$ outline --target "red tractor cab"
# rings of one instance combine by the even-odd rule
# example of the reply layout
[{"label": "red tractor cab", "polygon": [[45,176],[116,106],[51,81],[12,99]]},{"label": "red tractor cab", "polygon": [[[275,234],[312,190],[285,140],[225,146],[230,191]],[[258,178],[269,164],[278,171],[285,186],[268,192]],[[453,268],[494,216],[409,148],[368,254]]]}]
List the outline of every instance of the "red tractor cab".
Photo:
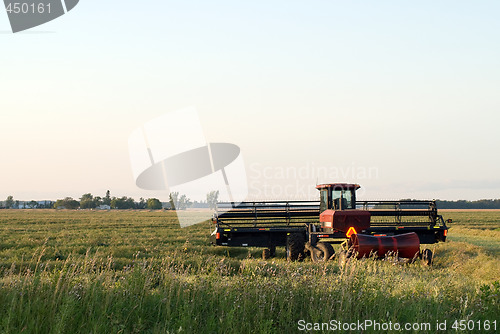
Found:
[{"label": "red tractor cab", "polygon": [[356,234],[370,228],[370,212],[365,210],[356,210],[356,190],[361,187],[357,184],[334,183],[332,184],[323,184],[316,186],[320,193],[320,219],[321,227],[326,233],[342,232],[349,238],[352,234]]}]

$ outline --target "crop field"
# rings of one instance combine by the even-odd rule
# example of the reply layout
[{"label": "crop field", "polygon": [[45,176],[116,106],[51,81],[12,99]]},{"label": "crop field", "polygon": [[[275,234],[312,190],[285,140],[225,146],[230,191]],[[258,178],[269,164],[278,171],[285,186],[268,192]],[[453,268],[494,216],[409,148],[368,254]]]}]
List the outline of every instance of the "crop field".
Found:
[{"label": "crop field", "polygon": [[[500,211],[463,211],[442,212],[445,218],[453,218],[448,235],[448,242],[430,246],[435,255],[434,265],[428,268],[420,263],[406,264],[390,258],[383,260],[366,259],[318,264],[308,260],[292,263],[286,262],[284,249],[278,248],[276,258],[264,261],[258,248],[226,248],[209,246],[208,237],[213,227],[209,221],[185,229],[178,226],[175,213],[166,211],[103,211],[0,210],[0,333],[299,333],[299,320],[308,323],[328,323],[332,320],[343,323],[371,320],[382,323],[431,323],[432,331],[409,330],[404,333],[435,333],[436,322],[447,322],[447,333],[492,333],[500,331]],[[476,328],[457,332],[451,328],[455,320],[473,320]],[[478,321],[482,325],[496,321],[497,331],[492,327],[478,331]],[[350,332],[377,333],[391,332],[367,328]]]}]

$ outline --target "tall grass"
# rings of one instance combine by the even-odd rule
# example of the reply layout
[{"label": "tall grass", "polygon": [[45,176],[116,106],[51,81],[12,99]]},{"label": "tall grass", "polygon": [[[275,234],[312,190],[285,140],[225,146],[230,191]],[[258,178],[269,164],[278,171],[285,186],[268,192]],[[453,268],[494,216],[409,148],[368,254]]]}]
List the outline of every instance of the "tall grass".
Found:
[{"label": "tall grass", "polygon": [[265,261],[258,259],[259,250],[217,248],[206,245],[207,228],[204,224],[187,229],[178,229],[173,218],[164,213],[153,213],[31,212],[25,225],[22,213],[5,211],[0,213],[1,239],[0,258],[3,264],[0,268],[0,331],[6,333],[178,333],[270,333],[297,332],[299,320],[323,323],[332,319],[344,322],[371,319],[381,322],[430,322],[465,319],[499,321],[500,261],[497,254],[475,244],[459,241],[433,246],[437,258],[433,267],[402,263],[390,258],[380,261],[370,259],[314,264],[309,261],[290,263],[281,258]]}]

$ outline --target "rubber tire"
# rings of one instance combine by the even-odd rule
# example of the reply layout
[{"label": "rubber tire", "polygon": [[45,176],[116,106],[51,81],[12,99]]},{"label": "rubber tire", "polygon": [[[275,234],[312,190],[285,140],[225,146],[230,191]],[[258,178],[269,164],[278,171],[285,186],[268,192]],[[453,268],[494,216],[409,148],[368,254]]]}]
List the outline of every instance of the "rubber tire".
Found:
[{"label": "rubber tire", "polygon": [[328,243],[323,242],[319,242],[316,244],[316,248],[321,252],[317,252],[315,257],[317,262],[324,262],[328,261],[333,254],[335,254],[335,252],[332,246]]},{"label": "rubber tire", "polygon": [[265,248],[264,250],[263,248],[262,255],[262,259],[265,260],[269,259],[271,256],[271,250],[269,248]]},{"label": "rubber tire", "polygon": [[432,265],[433,258],[433,254],[431,250],[429,249],[424,249],[422,253],[422,261],[425,265],[430,266]]},{"label": "rubber tire", "polygon": [[271,257],[275,257],[276,255],[276,246],[272,246],[268,249],[270,249],[270,255]]},{"label": "rubber tire", "polygon": [[289,235],[288,234],[286,251],[287,255],[287,260],[289,261],[293,261],[302,260],[304,257],[305,242],[304,237],[302,234],[297,233],[293,233]]}]

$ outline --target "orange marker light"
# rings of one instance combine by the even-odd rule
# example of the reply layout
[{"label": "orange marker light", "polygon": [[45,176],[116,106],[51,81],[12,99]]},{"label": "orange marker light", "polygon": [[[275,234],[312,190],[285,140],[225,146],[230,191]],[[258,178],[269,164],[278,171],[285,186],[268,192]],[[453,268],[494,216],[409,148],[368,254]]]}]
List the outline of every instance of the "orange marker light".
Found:
[{"label": "orange marker light", "polygon": [[447,230],[444,230],[444,236],[447,236]]},{"label": "orange marker light", "polygon": [[216,239],[220,239],[220,233],[216,233]]},{"label": "orange marker light", "polygon": [[353,234],[357,234],[356,229],[355,231],[354,227],[350,227],[347,232],[346,235],[347,238],[350,238]]}]

